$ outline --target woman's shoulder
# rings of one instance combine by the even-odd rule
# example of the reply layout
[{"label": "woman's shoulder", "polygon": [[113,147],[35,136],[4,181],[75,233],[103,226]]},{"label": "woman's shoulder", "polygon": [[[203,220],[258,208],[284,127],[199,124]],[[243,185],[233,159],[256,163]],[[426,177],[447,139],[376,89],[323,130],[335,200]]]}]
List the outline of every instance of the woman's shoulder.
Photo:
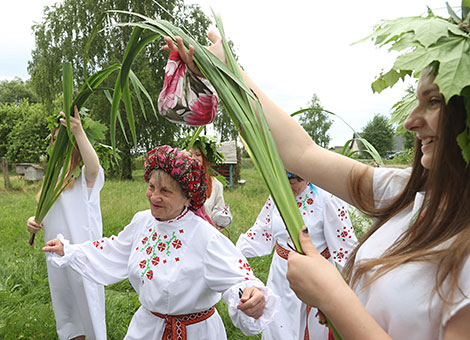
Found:
[{"label": "woman's shoulder", "polygon": [[374,199],[377,201],[385,201],[391,199],[401,193],[404,188],[408,182],[411,174],[411,168],[402,169],[390,168],[374,168],[373,190],[374,194]]}]

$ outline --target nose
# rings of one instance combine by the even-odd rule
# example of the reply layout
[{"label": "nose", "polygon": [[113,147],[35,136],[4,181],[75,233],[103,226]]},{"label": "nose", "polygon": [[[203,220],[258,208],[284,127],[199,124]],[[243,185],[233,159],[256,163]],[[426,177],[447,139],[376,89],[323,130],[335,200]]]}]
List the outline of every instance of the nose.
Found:
[{"label": "nose", "polygon": [[419,128],[422,127],[424,122],[422,113],[423,109],[421,108],[419,104],[412,111],[409,115],[404,122],[404,128],[409,131],[415,131]]},{"label": "nose", "polygon": [[157,203],[161,201],[161,197],[158,191],[159,190],[153,190],[153,192],[149,191],[147,191],[147,198],[154,203]]}]

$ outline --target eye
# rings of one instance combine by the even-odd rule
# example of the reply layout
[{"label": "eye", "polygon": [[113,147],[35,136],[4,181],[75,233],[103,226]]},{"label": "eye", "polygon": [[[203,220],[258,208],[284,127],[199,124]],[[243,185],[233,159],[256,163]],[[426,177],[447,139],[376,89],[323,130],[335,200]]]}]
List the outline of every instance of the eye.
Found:
[{"label": "eye", "polygon": [[438,97],[431,97],[428,103],[429,107],[433,108],[437,108],[441,106],[442,102],[442,99]]}]

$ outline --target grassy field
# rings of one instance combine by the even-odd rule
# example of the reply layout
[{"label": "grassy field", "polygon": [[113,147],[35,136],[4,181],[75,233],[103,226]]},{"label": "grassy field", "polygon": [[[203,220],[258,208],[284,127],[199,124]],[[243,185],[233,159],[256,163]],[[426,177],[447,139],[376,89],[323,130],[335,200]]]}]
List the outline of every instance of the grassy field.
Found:
[{"label": "grassy field", "polygon": [[[44,241],[42,232],[37,234],[35,247],[30,247],[27,242],[29,235],[26,230],[26,221],[29,216],[34,215],[36,204],[35,198],[41,184],[28,184],[11,173],[10,177],[12,188],[8,193],[0,182],[0,243],[1,248],[0,263],[0,339],[57,339],[55,328],[55,321],[50,299],[46,266],[44,256],[40,249]],[[143,179],[143,170],[136,170],[134,181],[107,180],[101,194],[101,205],[104,229],[104,236],[116,235],[129,222],[137,211],[148,209],[148,203],[145,197],[146,184]],[[233,243],[253,224],[268,195],[260,177],[250,160],[243,160],[241,176],[247,181],[245,185],[236,187],[233,191],[224,190],[225,199],[230,205],[233,216],[233,224],[229,227]],[[123,339],[131,318],[139,305],[137,296],[129,282],[125,281],[106,287],[106,312],[108,339]],[[250,339],[260,339],[260,336],[246,337],[238,329],[233,326],[227,313],[225,304],[222,300],[216,306],[223,319],[229,340]],[[250,259],[250,263],[257,277],[266,283],[271,257],[272,256]],[[364,223],[364,219],[357,215],[358,225]]]}]

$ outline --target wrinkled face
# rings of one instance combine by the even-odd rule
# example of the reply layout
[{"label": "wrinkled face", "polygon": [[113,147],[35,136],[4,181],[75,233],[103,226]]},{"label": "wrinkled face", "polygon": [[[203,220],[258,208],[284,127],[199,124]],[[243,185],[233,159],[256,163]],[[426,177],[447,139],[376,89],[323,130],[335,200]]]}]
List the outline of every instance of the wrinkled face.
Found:
[{"label": "wrinkled face", "polygon": [[165,172],[156,170],[152,172],[147,189],[146,196],[148,198],[152,215],[157,219],[161,221],[165,221],[176,218],[183,210],[185,206],[189,206],[190,199],[185,197],[178,183]]},{"label": "wrinkled face", "polygon": [[289,179],[290,185],[295,197],[296,197],[302,193],[305,190],[307,182],[305,180],[299,181],[297,177],[295,178],[291,178]]},{"label": "wrinkled face", "polygon": [[198,149],[191,149],[191,156],[194,160],[195,159],[201,163],[199,164],[203,164],[203,154],[199,147]]},{"label": "wrinkled face", "polygon": [[416,133],[417,138],[422,142],[421,150],[423,154],[421,163],[425,169],[430,169],[432,162],[433,155],[439,136],[438,130],[439,116],[443,108],[444,102],[444,98],[440,92],[438,86],[433,83],[435,77],[424,70],[422,73],[418,85],[417,92],[418,106],[413,110],[404,123],[404,127],[408,130]]}]

